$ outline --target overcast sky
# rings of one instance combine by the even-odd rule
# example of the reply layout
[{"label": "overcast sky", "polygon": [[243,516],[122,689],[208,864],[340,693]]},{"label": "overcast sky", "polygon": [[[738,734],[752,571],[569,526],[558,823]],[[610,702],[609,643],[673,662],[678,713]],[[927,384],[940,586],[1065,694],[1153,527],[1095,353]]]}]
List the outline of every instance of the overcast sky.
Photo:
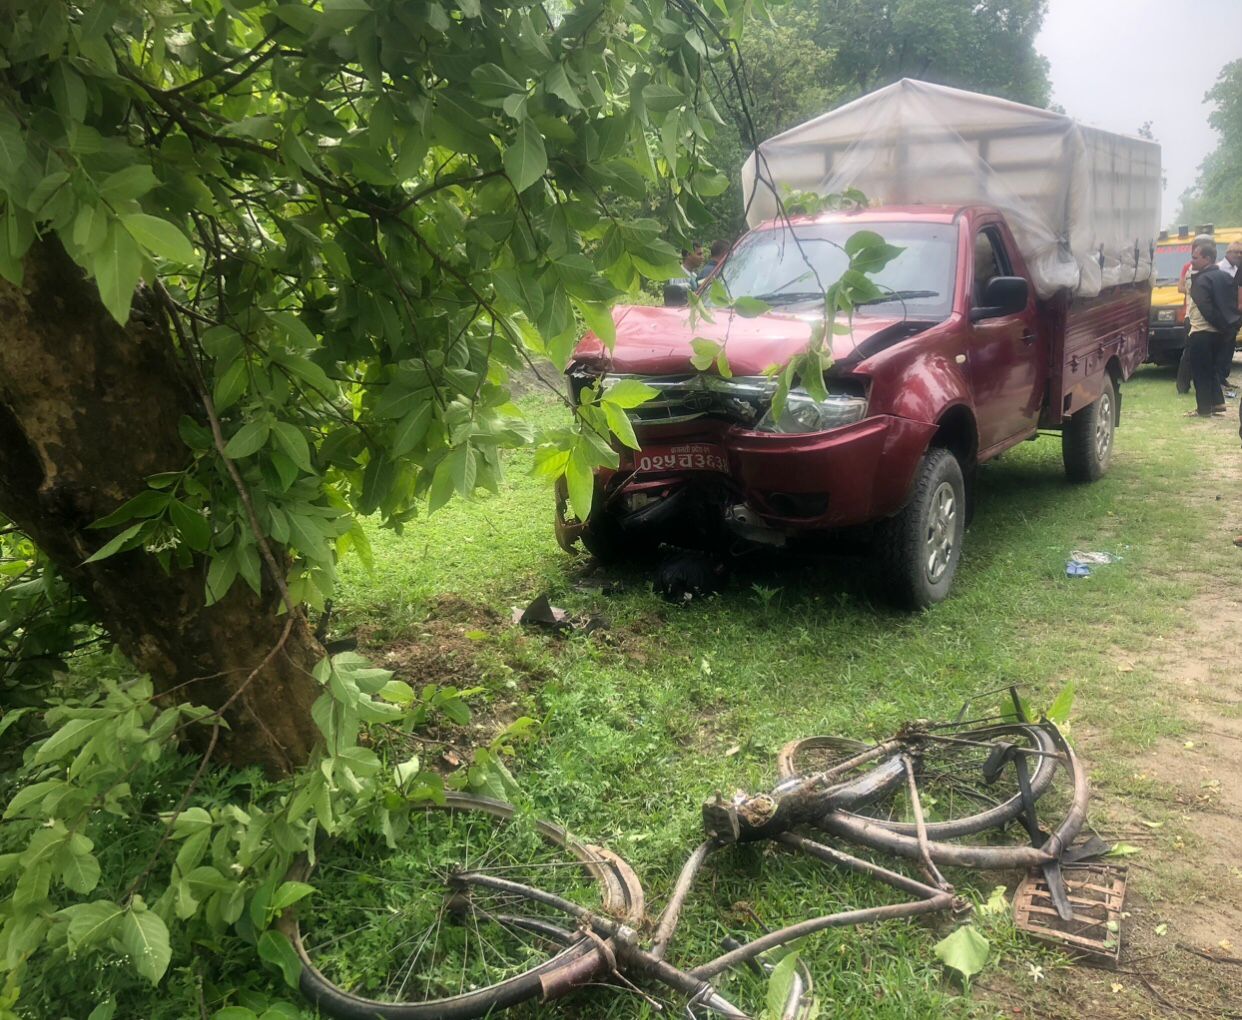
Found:
[{"label": "overcast sky", "polygon": [[1218,137],[1206,121],[1211,108],[1202,99],[1225,63],[1242,57],[1242,0],[1050,0],[1048,14],[1036,46],[1049,61],[1054,100],[1072,117],[1108,130],[1134,135],[1142,123],[1150,119],[1168,178],[1163,205],[1162,223],[1169,226],[1177,211],[1181,193],[1196,180],[1198,164],[1215,147]]}]

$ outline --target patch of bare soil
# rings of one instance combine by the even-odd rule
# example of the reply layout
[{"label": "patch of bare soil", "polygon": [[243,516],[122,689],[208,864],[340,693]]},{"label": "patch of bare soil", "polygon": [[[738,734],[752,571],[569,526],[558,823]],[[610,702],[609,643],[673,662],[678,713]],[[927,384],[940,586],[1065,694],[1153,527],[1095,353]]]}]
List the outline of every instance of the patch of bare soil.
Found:
[{"label": "patch of bare soil", "polygon": [[[1117,971],[1082,966],[1051,970],[1039,984],[1004,977],[990,981],[985,991],[1007,1016],[1051,1018],[1235,1018],[1242,1017],[1242,670],[1242,605],[1225,584],[1209,581],[1190,608],[1191,624],[1165,641],[1151,664],[1157,675],[1158,697],[1168,700],[1192,726],[1183,739],[1165,739],[1131,762],[1135,775],[1160,790],[1172,812],[1156,839],[1133,807],[1113,802],[1101,806],[1119,825],[1123,840],[1136,840],[1142,852],[1129,860],[1131,884],[1122,931],[1122,957]],[[1150,890],[1145,898],[1136,886]]]}]

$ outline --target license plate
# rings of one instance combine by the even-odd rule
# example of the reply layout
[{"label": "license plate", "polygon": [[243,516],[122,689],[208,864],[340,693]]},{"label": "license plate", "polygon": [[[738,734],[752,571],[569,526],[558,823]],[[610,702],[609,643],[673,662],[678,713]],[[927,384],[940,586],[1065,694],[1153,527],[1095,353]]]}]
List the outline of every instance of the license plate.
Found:
[{"label": "license plate", "polygon": [[712,444],[699,443],[645,448],[635,455],[635,467],[638,472],[654,473],[692,470],[728,473],[728,462],[723,449]]}]

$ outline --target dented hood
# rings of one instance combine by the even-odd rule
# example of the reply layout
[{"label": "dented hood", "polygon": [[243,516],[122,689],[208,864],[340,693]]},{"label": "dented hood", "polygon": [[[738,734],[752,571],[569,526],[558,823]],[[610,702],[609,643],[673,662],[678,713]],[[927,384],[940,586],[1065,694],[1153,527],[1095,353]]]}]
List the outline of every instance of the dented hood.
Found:
[{"label": "dented hood", "polygon": [[[783,364],[807,348],[818,315],[774,312],[748,319],[725,309],[714,310],[712,323],[700,317],[692,326],[689,308],[675,307],[617,306],[613,311],[617,338],[611,355],[593,333],[588,333],[575,350],[575,360],[595,364],[614,372],[660,375],[691,371],[692,340],[701,338],[725,344],[731,369],[735,375],[758,375],[773,364]],[[855,317],[852,334],[834,336],[832,354],[835,361],[847,357],[868,337],[903,320],[891,317]]]}]

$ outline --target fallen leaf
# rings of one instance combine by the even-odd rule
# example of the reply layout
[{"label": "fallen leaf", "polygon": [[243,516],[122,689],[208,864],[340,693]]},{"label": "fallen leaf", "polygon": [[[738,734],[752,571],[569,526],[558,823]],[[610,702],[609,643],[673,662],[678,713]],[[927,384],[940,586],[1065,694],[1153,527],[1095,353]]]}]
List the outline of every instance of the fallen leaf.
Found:
[{"label": "fallen leaf", "polygon": [[1112,993],[1117,994],[1123,990],[1123,985],[1120,983],[1114,982],[1110,985]]},{"label": "fallen leaf", "polygon": [[1231,941],[1228,939],[1221,939],[1218,943],[1219,948],[1227,952],[1233,948]]},{"label": "fallen leaf", "polygon": [[1139,823],[1148,828],[1155,830],[1163,827],[1164,823],[1163,821],[1151,821],[1143,819],[1138,819]]},{"label": "fallen leaf", "polygon": [[1195,742],[1187,740],[1183,745],[1185,749],[1193,749],[1195,746]]},{"label": "fallen leaf", "polygon": [[1167,923],[1160,923],[1155,928],[1155,934],[1159,936],[1164,936],[1167,932],[1169,927]]},{"label": "fallen leaf", "polygon": [[740,745],[734,745],[728,749],[724,752],[724,756],[729,757],[737,754],[741,751]]},{"label": "fallen leaf", "polygon": [[1133,672],[1134,668],[1133,665],[1126,663],[1122,663],[1117,666],[1117,671],[1125,673]]}]

